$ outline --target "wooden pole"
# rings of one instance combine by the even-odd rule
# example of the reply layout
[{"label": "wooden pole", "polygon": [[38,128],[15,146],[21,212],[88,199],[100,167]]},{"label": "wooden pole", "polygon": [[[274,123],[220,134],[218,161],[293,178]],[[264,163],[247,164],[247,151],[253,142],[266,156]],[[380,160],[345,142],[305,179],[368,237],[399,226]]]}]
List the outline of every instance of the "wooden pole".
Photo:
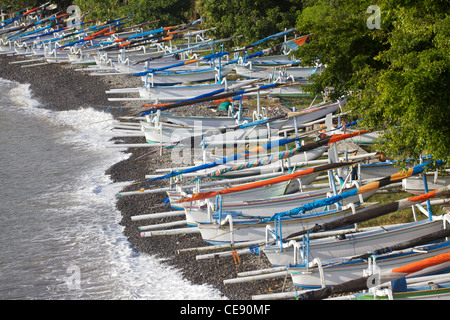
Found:
[{"label": "wooden pole", "polygon": [[289,274],[287,270],[286,271],[282,271],[273,273],[264,274],[252,276],[244,277],[229,279],[225,279],[223,282],[225,285],[245,282],[249,282],[257,280],[263,280],[277,278],[285,277]]},{"label": "wooden pole", "polygon": [[140,215],[132,216],[131,219],[132,221],[136,221],[150,219],[155,219],[167,217],[172,217],[176,216],[185,215],[185,211],[183,210],[174,210],[176,211],[163,212],[157,213],[153,213]]},{"label": "wooden pole", "polygon": [[141,237],[163,236],[172,235],[186,234],[195,233],[200,233],[200,231],[198,227],[188,227],[184,228],[174,229],[164,230],[152,231],[142,232],[140,233]]}]

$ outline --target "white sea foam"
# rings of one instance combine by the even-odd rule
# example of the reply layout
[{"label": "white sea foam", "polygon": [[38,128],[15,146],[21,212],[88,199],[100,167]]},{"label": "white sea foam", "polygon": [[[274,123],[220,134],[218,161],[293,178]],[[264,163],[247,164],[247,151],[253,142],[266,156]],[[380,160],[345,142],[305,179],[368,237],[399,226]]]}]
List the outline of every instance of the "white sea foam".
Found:
[{"label": "white sea foam", "polygon": [[[109,138],[104,136],[109,125],[113,120],[111,115],[91,108],[56,112],[43,109],[31,93],[28,85],[20,85],[0,79],[0,90],[8,92],[8,96],[16,111],[25,113],[40,125],[52,128],[52,137],[36,135],[36,139],[50,139],[43,152],[51,153],[53,158],[45,168],[53,177],[51,185],[40,185],[44,190],[24,205],[29,205],[34,215],[31,219],[25,216],[21,228],[29,233],[26,247],[17,245],[18,253],[12,245],[7,251],[12,257],[10,262],[27,269],[27,275],[40,274],[40,279],[23,279],[23,283],[17,283],[13,297],[55,299],[199,299],[221,299],[220,293],[209,285],[194,285],[183,278],[180,272],[154,257],[136,252],[123,234],[123,228],[120,224],[121,214],[115,207],[116,194],[124,183],[113,183],[104,172],[113,164],[130,156],[115,148],[105,148]],[[13,223],[18,229],[19,219]],[[21,270],[10,270],[20,274]],[[71,274],[74,269],[79,274]],[[36,281],[31,286],[28,281]],[[69,282],[75,278],[78,282]],[[42,159],[28,159],[38,161]]]},{"label": "white sea foam", "polygon": [[11,81],[6,80],[2,79],[2,84],[8,84],[12,88],[6,93],[13,104],[17,107],[31,111],[35,110],[40,104],[37,100],[33,98],[30,88],[30,84],[18,84]]}]

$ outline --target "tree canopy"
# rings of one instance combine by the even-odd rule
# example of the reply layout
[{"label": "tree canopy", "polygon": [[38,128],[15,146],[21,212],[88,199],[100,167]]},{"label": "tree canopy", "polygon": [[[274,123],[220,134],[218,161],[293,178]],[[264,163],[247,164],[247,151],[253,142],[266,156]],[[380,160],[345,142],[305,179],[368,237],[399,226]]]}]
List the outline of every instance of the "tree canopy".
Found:
[{"label": "tree canopy", "polygon": [[362,124],[372,129],[384,130],[385,134],[377,146],[380,151],[399,159],[418,158],[422,155],[432,154],[436,159],[449,160],[450,150],[450,110],[447,87],[449,82],[449,43],[450,21],[448,15],[448,5],[446,1],[430,0],[418,2],[385,0],[379,1],[380,23],[379,28],[369,28],[372,18],[367,9],[373,1],[334,1],[316,0],[309,3],[298,17],[298,31],[311,34],[308,45],[301,47],[297,54],[305,64],[321,63],[327,66],[324,72],[316,76],[314,83],[309,89],[314,93],[319,93],[329,90],[331,99],[346,95],[349,101],[346,107],[354,117],[363,118]]},{"label": "tree canopy", "polygon": [[159,26],[169,26],[178,24],[188,22],[192,1],[180,0],[93,0],[74,0],[74,4],[80,6],[84,12],[91,10],[92,14],[89,18],[96,18],[107,19],[116,18],[119,16],[124,16],[131,15],[133,22],[137,24],[145,22],[159,20]]},{"label": "tree canopy", "polygon": [[219,38],[227,38],[233,36],[244,36],[235,41],[234,45],[247,45],[261,39],[284,30],[285,28],[289,29],[295,27],[296,18],[298,12],[302,7],[301,1],[295,0],[201,0],[199,9],[203,14],[207,26],[216,27],[215,36]]}]

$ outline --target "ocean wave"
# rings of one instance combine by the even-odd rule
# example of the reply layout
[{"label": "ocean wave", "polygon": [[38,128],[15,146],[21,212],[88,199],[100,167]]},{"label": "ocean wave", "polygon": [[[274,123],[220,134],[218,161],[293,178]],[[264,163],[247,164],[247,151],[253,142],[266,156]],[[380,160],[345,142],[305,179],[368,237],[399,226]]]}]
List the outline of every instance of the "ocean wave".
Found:
[{"label": "ocean wave", "polygon": [[[21,237],[26,233],[26,241],[8,249],[11,258],[3,257],[2,263],[10,263],[11,279],[17,278],[19,283],[8,294],[15,298],[66,299],[220,299],[220,292],[207,285],[194,285],[184,279],[179,271],[170,267],[156,257],[136,252],[123,234],[123,228],[120,224],[121,214],[115,207],[116,195],[122,184],[113,183],[104,172],[116,162],[126,159],[129,155],[116,148],[106,148],[109,138],[104,134],[113,120],[110,114],[89,108],[65,111],[54,111],[43,109],[28,85],[0,79],[0,107],[26,116],[25,124],[31,120],[34,126],[23,126],[22,130],[34,130],[26,135],[40,140],[39,149],[33,152],[33,158],[25,158],[31,150],[25,150],[22,156],[28,162],[36,164],[38,181],[34,180],[32,174],[30,180],[12,181],[8,183],[36,184],[42,191],[33,198],[23,202],[20,207],[25,214],[32,212],[32,216],[11,215],[16,232],[12,236]],[[39,127],[52,128],[51,134],[38,132]],[[15,184],[18,191],[22,187]]]}]

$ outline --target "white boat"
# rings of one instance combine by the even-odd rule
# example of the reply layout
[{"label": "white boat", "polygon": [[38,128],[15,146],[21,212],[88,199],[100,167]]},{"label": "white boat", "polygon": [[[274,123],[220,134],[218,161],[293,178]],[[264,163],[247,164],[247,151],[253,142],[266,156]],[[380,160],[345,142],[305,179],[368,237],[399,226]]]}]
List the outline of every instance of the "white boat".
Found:
[{"label": "white boat", "polygon": [[[239,118],[226,116],[222,117],[213,117],[191,116],[180,116],[167,113],[161,113],[161,118],[163,121],[178,124],[187,127],[192,127],[199,126],[203,128],[221,128],[232,127],[238,125]],[[245,121],[249,122],[253,121],[252,118],[241,118],[241,122]]]},{"label": "white boat", "polygon": [[[215,222],[204,222],[196,224],[204,241],[214,245],[218,245],[242,242],[255,241],[261,241],[266,239],[268,233],[275,237],[278,231],[272,222],[261,222],[261,219],[243,219],[227,217],[227,213],[223,213],[223,222],[220,225]],[[334,209],[313,213],[307,213],[297,216],[280,219],[282,232],[289,234],[301,230],[310,228],[317,224],[333,221],[339,218],[354,214],[350,206],[341,210]],[[364,203],[361,207],[365,207]]]},{"label": "white boat", "polygon": [[[198,126],[188,127],[164,123],[160,123],[153,125],[147,122],[142,122],[142,129],[144,132],[147,143],[173,143],[197,136],[199,139],[198,143],[201,145],[201,136],[207,132],[210,133],[204,137],[204,141],[207,146],[212,145],[232,145],[236,143],[241,143],[240,140],[252,140],[257,141],[263,139],[268,139],[277,134],[279,130],[288,119],[283,120],[277,120],[273,121],[268,124],[260,124],[250,125],[244,128],[234,129],[231,128],[222,133],[219,129],[225,130],[225,128],[203,128]],[[189,147],[194,147],[190,145]]]},{"label": "white boat", "polygon": [[398,167],[395,167],[395,162],[389,161],[384,162],[364,163],[360,164],[358,169],[359,171],[358,178],[362,180],[369,180],[378,179],[379,177],[391,175],[396,173],[400,171]]},{"label": "white boat", "polygon": [[57,48],[55,48],[49,51],[45,51],[44,56],[45,60],[50,63],[61,63],[70,62],[69,53],[71,52],[68,50],[60,50]]},{"label": "white boat", "polygon": [[306,96],[310,93],[303,91],[299,84],[291,84],[293,85],[286,84],[286,85],[278,87],[272,88],[269,90],[265,90],[260,92],[261,95],[269,95],[275,97],[295,97]]},{"label": "white boat", "polygon": [[[146,64],[137,64],[137,62],[147,59],[156,59],[150,63],[158,67],[169,65],[176,63],[176,60],[172,58],[162,58],[165,52],[161,51],[148,50],[143,46],[129,50],[107,51],[102,51],[100,50],[92,52],[91,56],[98,66],[111,66],[110,72],[117,72],[117,74],[131,74],[143,71]],[[91,67],[91,71],[95,71],[95,67]]]},{"label": "white boat", "polygon": [[442,300],[450,300],[450,274],[448,273],[441,274],[402,279],[402,285],[390,284],[381,285],[380,288],[375,288],[367,292],[361,292],[329,299],[333,300],[417,300],[424,301],[429,300],[433,301]]},{"label": "white boat", "polygon": [[[228,171],[216,177],[223,178],[231,178],[236,177],[256,174],[260,174],[277,171],[284,168],[285,169],[291,168],[297,165],[305,164],[322,156],[328,148],[328,146],[323,146],[314,149],[296,154],[292,156],[286,160],[278,160],[273,162],[269,164],[256,167],[243,169],[242,170]],[[244,162],[228,162],[215,168],[214,171],[229,168],[237,167],[241,164],[244,164]],[[257,160],[258,158],[254,159],[248,159],[248,161]],[[259,157],[260,159],[263,155]]]},{"label": "white boat", "polygon": [[[273,196],[279,196],[295,192],[299,190],[299,182],[295,180],[291,181],[287,181],[277,184],[270,185],[259,188],[244,191],[236,194],[224,195],[223,199],[226,201],[233,198],[233,201],[245,201],[246,199],[257,198],[267,198]],[[192,205],[186,202],[178,203],[178,200],[188,197],[192,196],[193,190],[172,190],[167,192],[172,208],[177,209],[183,209]],[[207,189],[201,191],[212,191],[221,190],[218,188],[213,188]]]},{"label": "white boat", "polygon": [[[209,136],[205,138],[205,142],[210,145],[233,144],[238,140],[269,138],[277,134],[280,129],[291,129],[297,127],[299,128],[304,127],[306,123],[319,119],[337,110],[342,100],[334,103],[325,103],[316,105],[313,107],[290,114],[287,118],[270,122],[269,124],[255,126],[249,129],[241,130],[231,130],[225,133],[212,135],[211,131]],[[232,120],[228,117],[226,123],[221,123],[220,118],[216,117],[211,118],[214,123],[209,122],[209,118],[193,117],[178,117],[168,114],[161,113],[160,118],[183,125],[187,128],[179,127],[168,124],[160,126],[158,117],[154,121],[159,125],[153,125],[143,122],[143,130],[146,136],[146,141],[150,143],[171,143],[179,141],[192,135],[191,131],[197,131],[197,134],[212,129],[222,129],[227,128]],[[202,120],[201,126],[197,121]],[[249,119],[237,119],[243,121],[245,121]],[[270,130],[267,129],[270,125]]]},{"label": "white boat", "polygon": [[147,122],[141,122],[142,127],[145,137],[147,143],[174,143],[190,137],[196,134],[199,135],[203,133],[207,128],[202,129],[190,128],[185,127],[180,125],[176,125],[167,123],[159,123],[157,126]]},{"label": "white boat", "polygon": [[337,111],[341,105],[345,103],[345,101],[339,101],[332,103],[328,102],[322,103],[315,105],[310,108],[300,110],[291,113],[291,116],[288,121],[284,124],[283,129],[293,128],[297,127],[298,128],[305,128],[306,124],[315,120],[324,118],[326,115],[331,114]]},{"label": "white boat", "polygon": [[[118,73],[131,75],[136,73],[143,72],[151,68],[152,69],[162,68],[171,66],[180,62],[180,61],[176,59],[172,56],[166,56],[153,60],[148,61],[150,62],[144,63],[136,63],[129,59],[128,60],[123,58],[119,59],[117,57],[112,65]],[[189,68],[185,67],[181,68],[172,68],[175,70],[188,70],[198,68],[197,66],[189,66]],[[153,54],[156,55],[156,53]]]},{"label": "white boat", "polygon": [[[152,59],[156,59],[158,60],[162,58],[165,53],[164,51],[160,51],[154,50],[146,51],[144,46],[143,46],[139,48],[141,50],[126,51],[122,57],[123,64],[124,63],[126,63],[126,59],[127,59],[134,63],[144,60],[149,59],[147,60],[152,61]],[[168,59],[167,58],[166,62],[171,60]],[[119,54],[123,54],[120,51]]]},{"label": "white boat", "polygon": [[[429,219],[418,222],[414,214],[416,222],[400,224],[391,226],[383,226],[368,228],[362,232],[343,230],[330,231],[336,238],[327,237],[330,233],[320,231],[334,230],[351,224],[355,224],[410,207],[414,205],[423,205],[427,199],[449,195],[449,185],[428,193],[420,197],[410,197],[377,207],[362,211],[358,214],[351,217],[336,221],[331,224],[316,226],[311,230],[302,231],[288,237],[303,235],[302,243],[291,241],[287,244],[278,242],[276,246],[274,245],[267,246],[267,254],[271,263],[289,265],[305,263],[314,259],[330,259],[361,254],[367,252],[375,252],[381,248],[384,248],[403,241],[409,241],[423,235],[427,235],[449,227],[450,223],[450,214],[438,216],[432,216],[428,211],[423,212]],[[439,205],[447,203],[450,199],[437,199],[431,201],[430,205]],[[311,236],[317,236],[322,239],[310,239]]]},{"label": "white boat", "polygon": [[[321,188],[323,189],[281,195],[279,196],[272,196],[265,198],[249,198],[239,201],[232,197],[222,200],[221,209],[223,212],[224,217],[228,211],[248,218],[253,217],[263,218],[261,217],[270,217],[276,213],[290,210],[316,200],[325,198],[332,192],[332,188]],[[206,209],[207,204],[194,202],[184,209],[186,210],[187,221],[193,224],[196,222],[208,222],[212,221],[210,215]],[[220,210],[216,206],[214,210]]]},{"label": "white boat", "polygon": [[[372,131],[374,132],[369,132],[363,135],[356,136],[352,138],[351,139],[352,142],[359,145],[363,145],[372,144],[383,135],[383,132],[379,131]],[[334,133],[339,134],[344,134],[344,130],[343,129],[339,129],[334,131]],[[358,130],[347,128],[346,127],[345,133],[350,133]]]},{"label": "white boat", "polygon": [[[330,211],[319,213],[317,209],[325,207],[326,211],[328,206],[346,203],[352,204],[357,202],[362,203],[372,195],[381,186],[385,186],[407,177],[405,176],[389,176],[390,182],[385,178],[372,182],[360,187],[347,191],[340,192],[335,196],[325,197],[320,200],[306,203],[304,206],[298,206],[286,211],[279,210],[268,219],[263,219],[263,221],[253,221],[253,227],[249,221],[240,221],[231,215],[224,220],[230,220],[225,225],[220,218],[217,223],[199,223],[198,226],[204,240],[217,242],[220,241],[250,241],[259,240],[251,237],[258,235],[260,241],[261,237],[265,230],[264,227],[272,222],[282,221],[283,234],[286,229],[285,224],[289,217],[298,216],[312,218],[313,226],[326,222],[320,222],[321,218],[327,222],[326,228],[336,228],[335,224],[339,223],[342,227],[342,223],[351,224],[362,218],[366,219],[369,215],[373,217],[383,213],[385,211],[375,210],[366,210],[359,215],[355,214],[344,219],[336,221],[337,216],[341,214],[343,210],[334,213],[336,217],[330,218]],[[297,226],[301,232],[297,231],[295,235],[304,234],[309,228],[310,221],[304,220],[301,226]],[[415,174],[419,174],[429,162],[426,162],[422,164],[414,167],[414,169],[409,171],[409,175]],[[386,207],[383,210],[394,208],[414,200],[407,199]],[[428,196],[434,196],[437,194],[448,194],[448,188],[447,187],[431,193]],[[224,212],[222,205],[222,211],[219,206],[219,215],[224,216],[229,213]],[[204,199],[205,197],[198,193],[194,200]],[[207,198],[215,195],[213,194],[206,194]],[[308,214],[304,214],[310,210],[314,213]],[[240,227],[235,227],[238,223]],[[234,237],[230,239],[230,234]],[[261,182],[256,185],[260,186]],[[290,236],[294,236],[291,232]]]},{"label": "white boat", "polygon": [[[326,261],[313,261],[319,265],[311,264],[307,266],[302,265],[296,266],[291,266],[288,270],[294,285],[304,288],[310,289],[336,285],[360,278],[364,276],[364,272],[368,266],[366,259],[349,260],[348,258],[342,258]],[[376,257],[376,265],[380,273],[413,263],[418,261],[445,253],[450,252],[450,241],[446,241],[441,243],[416,247],[379,256]],[[436,265],[408,275],[407,277],[413,277],[422,276],[435,273],[444,272],[450,268],[450,262]]]},{"label": "white boat", "polygon": [[243,77],[251,79],[271,79],[273,82],[279,78],[283,81],[289,79],[293,81],[304,80],[309,78],[313,74],[317,72],[321,72],[321,67],[284,67],[286,68],[278,67],[255,67],[257,66],[248,67],[240,65],[236,65],[235,70],[237,74]]},{"label": "white boat", "polygon": [[168,113],[162,113],[158,111],[155,115],[145,117],[145,121],[141,121],[141,130],[144,132],[147,143],[174,143],[192,137],[201,135],[208,132],[209,135],[219,135],[221,134],[220,130],[225,130],[228,126],[233,127],[237,126],[236,119],[231,117],[222,118],[183,117],[172,115]]},{"label": "white boat", "polygon": [[263,139],[269,139],[277,135],[279,131],[289,119],[281,119],[279,120],[275,120],[267,123],[263,123],[255,125],[252,125],[252,123],[244,124],[242,128],[235,130],[228,130],[224,133],[212,135],[205,138],[205,145],[232,145],[238,143],[242,144],[241,140],[252,140],[257,141]]},{"label": "white boat", "polygon": [[[425,193],[425,185],[423,177],[410,177],[402,181],[402,186],[403,190],[410,193],[419,195]],[[427,185],[428,190],[433,190],[444,187],[450,184],[450,176],[446,174],[447,175],[439,175],[437,171],[436,173],[429,173],[426,175]]]},{"label": "white boat", "polygon": [[[253,80],[237,81],[227,83],[226,80],[220,83],[189,85],[159,86],[153,86],[147,85],[132,91],[139,93],[140,98],[108,98],[109,101],[143,101],[156,104],[164,102],[173,102],[191,99],[198,97],[198,96],[210,94],[212,96],[215,94],[228,92],[236,90],[251,84]],[[116,93],[125,93],[123,92],[117,91]]]},{"label": "white boat", "polygon": [[[171,56],[163,57],[145,63],[137,63],[127,58],[121,56],[121,54],[117,52],[108,52],[106,53],[100,53],[93,55],[97,66],[91,66],[80,70],[87,72],[92,76],[103,76],[126,75],[132,75],[146,70],[146,68],[160,68],[173,65],[180,62]],[[125,88],[120,90],[125,92]],[[128,88],[135,90],[136,88]]]},{"label": "white boat", "polygon": [[279,66],[293,63],[297,62],[296,60],[292,60],[288,54],[280,55],[282,54],[279,55],[273,55],[261,56],[253,57],[249,59],[246,59],[245,63],[251,62],[252,67],[253,66],[260,67],[264,67]]},{"label": "white boat", "polygon": [[161,102],[172,102],[186,100],[195,98],[201,95],[223,93],[237,90],[250,85],[254,81],[250,80],[245,81],[235,81],[231,82],[223,81],[220,83],[207,84],[189,85],[161,86],[149,86],[144,89],[141,89],[140,94],[141,97],[156,103]]},{"label": "white boat", "polygon": [[267,246],[262,249],[273,266],[287,266],[306,263],[306,255],[309,262],[316,258],[321,260],[334,259],[340,257],[359,255],[406,241],[441,230],[450,222],[450,213],[445,216],[436,216],[432,222],[428,219],[414,222],[394,225],[387,225],[374,227],[367,231],[342,234],[338,236],[328,237],[317,239],[310,239],[308,243],[305,243],[293,241],[280,247],[279,244]]},{"label": "white boat", "polygon": [[170,70],[160,71],[152,73],[149,73],[145,76],[140,77],[144,83],[153,86],[170,86],[187,83],[194,83],[199,82],[214,81],[223,77],[225,77],[233,70],[231,66],[226,66],[221,68],[210,68],[212,67],[199,68],[195,70]]}]

